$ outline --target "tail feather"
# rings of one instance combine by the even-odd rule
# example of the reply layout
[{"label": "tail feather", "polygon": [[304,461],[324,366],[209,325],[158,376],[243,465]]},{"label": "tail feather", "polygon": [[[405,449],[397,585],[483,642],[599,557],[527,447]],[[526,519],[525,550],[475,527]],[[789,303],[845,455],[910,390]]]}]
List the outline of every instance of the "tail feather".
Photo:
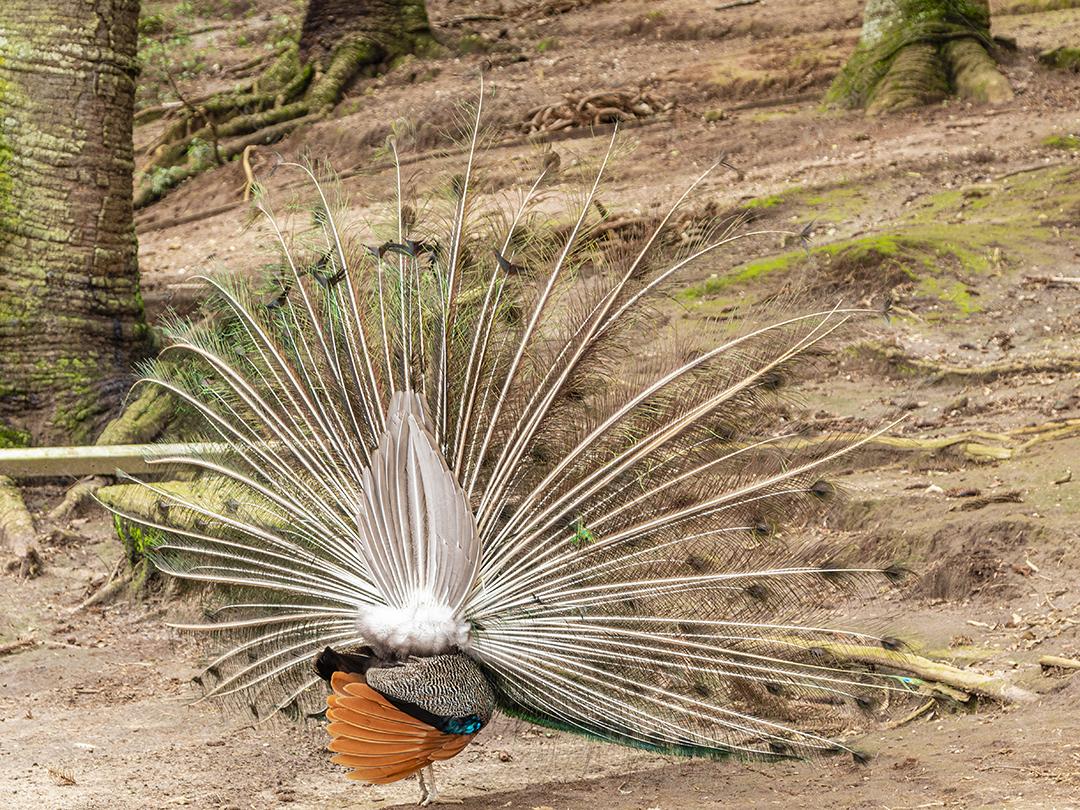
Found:
[{"label": "tail feather", "polygon": [[342,204],[307,166],[283,165],[313,181],[311,227],[287,234],[264,195],[258,202],[281,253],[278,290],[267,303],[242,282],[209,279],[212,324],[172,323],[169,347],[146,375],[202,420],[207,448],[155,460],[195,472],[192,488],[142,483],[110,507],[157,538],[152,552],[164,572],[220,588],[225,600],[199,628],[232,640],[207,669],[207,695],[240,695],[264,712],[321,702],[309,665],[327,646],[376,648],[380,656],[431,655],[453,646],[483,666],[507,711],[615,741],[679,753],[747,752],[785,756],[837,748],[833,738],[893,683],[820,656],[821,644],[863,644],[871,637],[827,628],[819,618],[837,590],[891,578],[890,569],[835,564],[830,550],[799,547],[774,530],[820,504],[823,473],[858,442],[800,451],[776,416],[787,378],[860,313],[837,305],[759,325],[705,324],[689,338],[666,334],[658,304],[685,270],[752,232],[738,216],[684,229],[686,205],[709,171],[649,227],[613,236],[599,199],[613,146],[564,222],[550,219],[543,174],[506,210],[473,192],[483,166],[477,109],[464,170],[452,180],[441,229],[422,217],[440,206],[413,204],[397,170],[397,204],[380,230],[391,246],[367,250],[342,224]]}]

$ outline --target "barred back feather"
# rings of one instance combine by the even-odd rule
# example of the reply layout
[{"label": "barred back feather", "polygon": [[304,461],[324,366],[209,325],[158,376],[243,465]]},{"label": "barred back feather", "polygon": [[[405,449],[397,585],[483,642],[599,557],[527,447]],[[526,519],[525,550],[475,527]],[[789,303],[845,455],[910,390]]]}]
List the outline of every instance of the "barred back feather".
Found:
[{"label": "barred back feather", "polygon": [[831,493],[822,472],[852,445],[792,451],[774,421],[784,379],[854,314],[838,306],[782,317],[769,325],[708,325],[687,340],[665,336],[656,306],[693,263],[752,233],[739,218],[702,226],[688,240],[673,232],[687,201],[708,172],[649,227],[612,239],[598,198],[611,151],[574,208],[557,208],[543,174],[506,209],[474,193],[480,168],[478,108],[465,165],[443,199],[414,204],[398,169],[398,203],[380,231],[386,242],[369,248],[345,225],[337,202],[308,166],[284,165],[309,179],[315,200],[310,228],[290,232],[281,225],[264,194],[258,204],[280,249],[276,287],[267,297],[233,277],[208,280],[213,318],[171,326],[168,347],[145,376],[203,419],[198,453],[156,459],[196,474],[190,486],[140,482],[143,497],[112,506],[121,517],[162,533],[154,555],[161,571],[213,587],[222,600],[205,624],[184,627],[223,636],[227,643],[203,674],[208,697],[241,696],[261,718],[279,711],[317,711],[326,693],[311,663],[323,647],[373,647],[390,659],[463,652],[482,670],[503,710],[542,723],[663,752],[798,755],[844,747],[829,736],[891,684],[840,665],[825,652],[825,643],[865,643],[869,636],[819,627],[814,620],[834,589],[889,576],[887,568],[842,568],[788,543],[776,530]]}]

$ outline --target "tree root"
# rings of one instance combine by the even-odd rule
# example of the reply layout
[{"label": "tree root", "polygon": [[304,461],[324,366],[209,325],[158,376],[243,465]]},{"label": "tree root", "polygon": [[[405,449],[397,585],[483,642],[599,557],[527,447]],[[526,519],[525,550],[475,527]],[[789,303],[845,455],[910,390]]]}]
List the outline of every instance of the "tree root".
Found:
[{"label": "tree root", "polygon": [[919,687],[925,686],[927,691],[965,702],[973,695],[989,698],[1004,703],[1026,702],[1035,699],[1036,695],[1000,677],[958,668],[910,653],[876,647],[824,642],[813,643],[814,648],[823,650],[842,663],[869,665],[875,669],[895,672],[916,678],[923,683],[913,685]]},{"label": "tree root", "polygon": [[1050,655],[1044,655],[1039,658],[1039,664],[1044,670],[1056,668],[1057,669],[1080,670],[1080,660]]},{"label": "tree root", "polygon": [[1071,373],[1080,371],[1080,357],[1055,357],[1030,360],[1008,361],[977,366],[958,366],[910,356],[901,349],[887,347],[876,343],[866,343],[857,347],[856,351],[886,364],[890,369],[903,374],[913,374],[926,377],[932,385],[946,382],[971,383],[985,383],[1004,377],[1022,374]]},{"label": "tree root", "polygon": [[951,68],[953,82],[958,96],[979,103],[999,104],[1012,100],[1014,96],[1013,92],[1007,80],[998,69],[995,62],[981,42],[971,38],[963,38],[947,41],[942,48],[942,53]]},{"label": "tree root", "polygon": [[902,48],[894,58],[888,70],[871,94],[871,100],[866,109],[867,115],[875,115],[885,111],[898,111],[939,101],[948,95],[948,84],[944,68],[936,46],[930,43],[918,42]]},{"label": "tree root", "polygon": [[[881,448],[905,452],[927,453],[934,455],[957,447],[969,460],[984,462],[1009,460],[1040,443],[1080,434],[1080,419],[1069,419],[1040,425],[1030,426],[1003,433],[995,433],[984,431],[967,431],[950,436],[930,438],[908,437],[883,435],[875,437],[861,446],[866,449],[872,450]],[[852,442],[866,438],[862,433],[838,434],[831,433],[826,436],[804,439],[795,439],[777,445],[782,447],[805,448],[824,442]]]},{"label": "tree root", "polygon": [[4,540],[11,559],[6,562],[5,569],[25,578],[34,577],[41,573],[43,565],[43,558],[38,544],[36,531],[33,520],[14,481],[4,476],[0,476],[0,535]]},{"label": "tree root", "polygon": [[134,572],[130,570],[120,577],[119,572],[125,561],[125,557],[121,555],[105,583],[76,607],[69,610],[72,614],[80,612],[90,607],[103,603],[112,599],[131,584]]},{"label": "tree root", "polygon": [[168,128],[150,149],[152,157],[144,169],[135,194],[134,205],[138,209],[160,198],[170,189],[216,164],[205,152],[193,149],[196,143],[213,141],[217,159],[228,161],[242,154],[248,145],[272,143],[283,138],[298,127],[322,119],[340,101],[349,82],[361,71],[387,58],[387,50],[365,36],[346,39],[334,51],[324,72],[312,65],[300,63],[296,47],[282,54],[248,92],[224,94],[208,99]]},{"label": "tree root", "polygon": [[88,476],[81,479],[66,492],[62,502],[47,513],[46,520],[52,524],[58,524],[66,522],[81,505],[92,499],[93,495],[99,488],[108,484],[109,479],[103,476]]}]

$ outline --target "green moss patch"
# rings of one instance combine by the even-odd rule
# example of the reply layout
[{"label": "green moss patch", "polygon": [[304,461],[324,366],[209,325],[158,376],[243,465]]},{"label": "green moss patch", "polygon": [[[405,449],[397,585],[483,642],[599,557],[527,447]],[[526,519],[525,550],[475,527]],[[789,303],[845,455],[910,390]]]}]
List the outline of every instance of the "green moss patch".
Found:
[{"label": "green moss patch", "polygon": [[24,447],[30,446],[32,438],[30,432],[0,422],[0,449]]},{"label": "green moss patch", "polygon": [[1080,48],[1066,47],[1059,47],[1039,54],[1039,62],[1051,68],[1075,72],[1080,72]]},{"label": "green moss patch", "polygon": [[[1023,262],[1037,264],[1046,261],[1044,245],[1054,238],[1054,227],[1068,227],[1080,214],[1080,170],[1066,166],[1032,171],[1000,183],[945,190],[920,198],[912,211],[880,233],[814,246],[808,251],[800,248],[749,261],[683,290],[678,297],[683,302],[709,311],[726,308],[748,292],[769,294],[780,284],[793,284],[811,295],[837,295],[848,301],[881,295],[896,286],[908,284],[916,296],[942,303],[923,315],[929,318],[964,317],[981,309],[970,285],[975,278]],[[828,211],[867,205],[875,193],[874,187],[836,187],[829,189],[797,189],[757,198],[744,206],[748,209],[767,209],[784,206],[786,211],[804,211],[809,221]],[[796,280],[789,274],[807,272]]]},{"label": "green moss patch", "polygon": [[1080,137],[1070,134],[1068,135],[1055,135],[1049,136],[1042,141],[1042,144],[1049,147],[1073,151],[1080,150]]}]

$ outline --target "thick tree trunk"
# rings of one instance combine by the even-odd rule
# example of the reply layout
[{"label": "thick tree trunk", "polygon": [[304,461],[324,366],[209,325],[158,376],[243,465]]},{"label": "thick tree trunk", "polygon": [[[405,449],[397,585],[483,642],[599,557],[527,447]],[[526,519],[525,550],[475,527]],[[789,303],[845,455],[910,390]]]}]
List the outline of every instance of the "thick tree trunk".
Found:
[{"label": "thick tree trunk", "polygon": [[37,443],[87,442],[115,412],[131,381],[132,367],[145,348],[147,330],[143,319],[132,208],[132,121],[135,83],[138,0],[0,0],[0,441],[3,428],[27,431]]},{"label": "thick tree trunk", "polygon": [[913,107],[941,100],[951,93],[976,102],[999,103],[1013,98],[1008,82],[998,70],[990,52],[994,47],[989,28],[990,18],[988,0],[867,0],[862,31],[857,49],[830,89],[827,100],[853,107],[865,107],[870,114]]}]

